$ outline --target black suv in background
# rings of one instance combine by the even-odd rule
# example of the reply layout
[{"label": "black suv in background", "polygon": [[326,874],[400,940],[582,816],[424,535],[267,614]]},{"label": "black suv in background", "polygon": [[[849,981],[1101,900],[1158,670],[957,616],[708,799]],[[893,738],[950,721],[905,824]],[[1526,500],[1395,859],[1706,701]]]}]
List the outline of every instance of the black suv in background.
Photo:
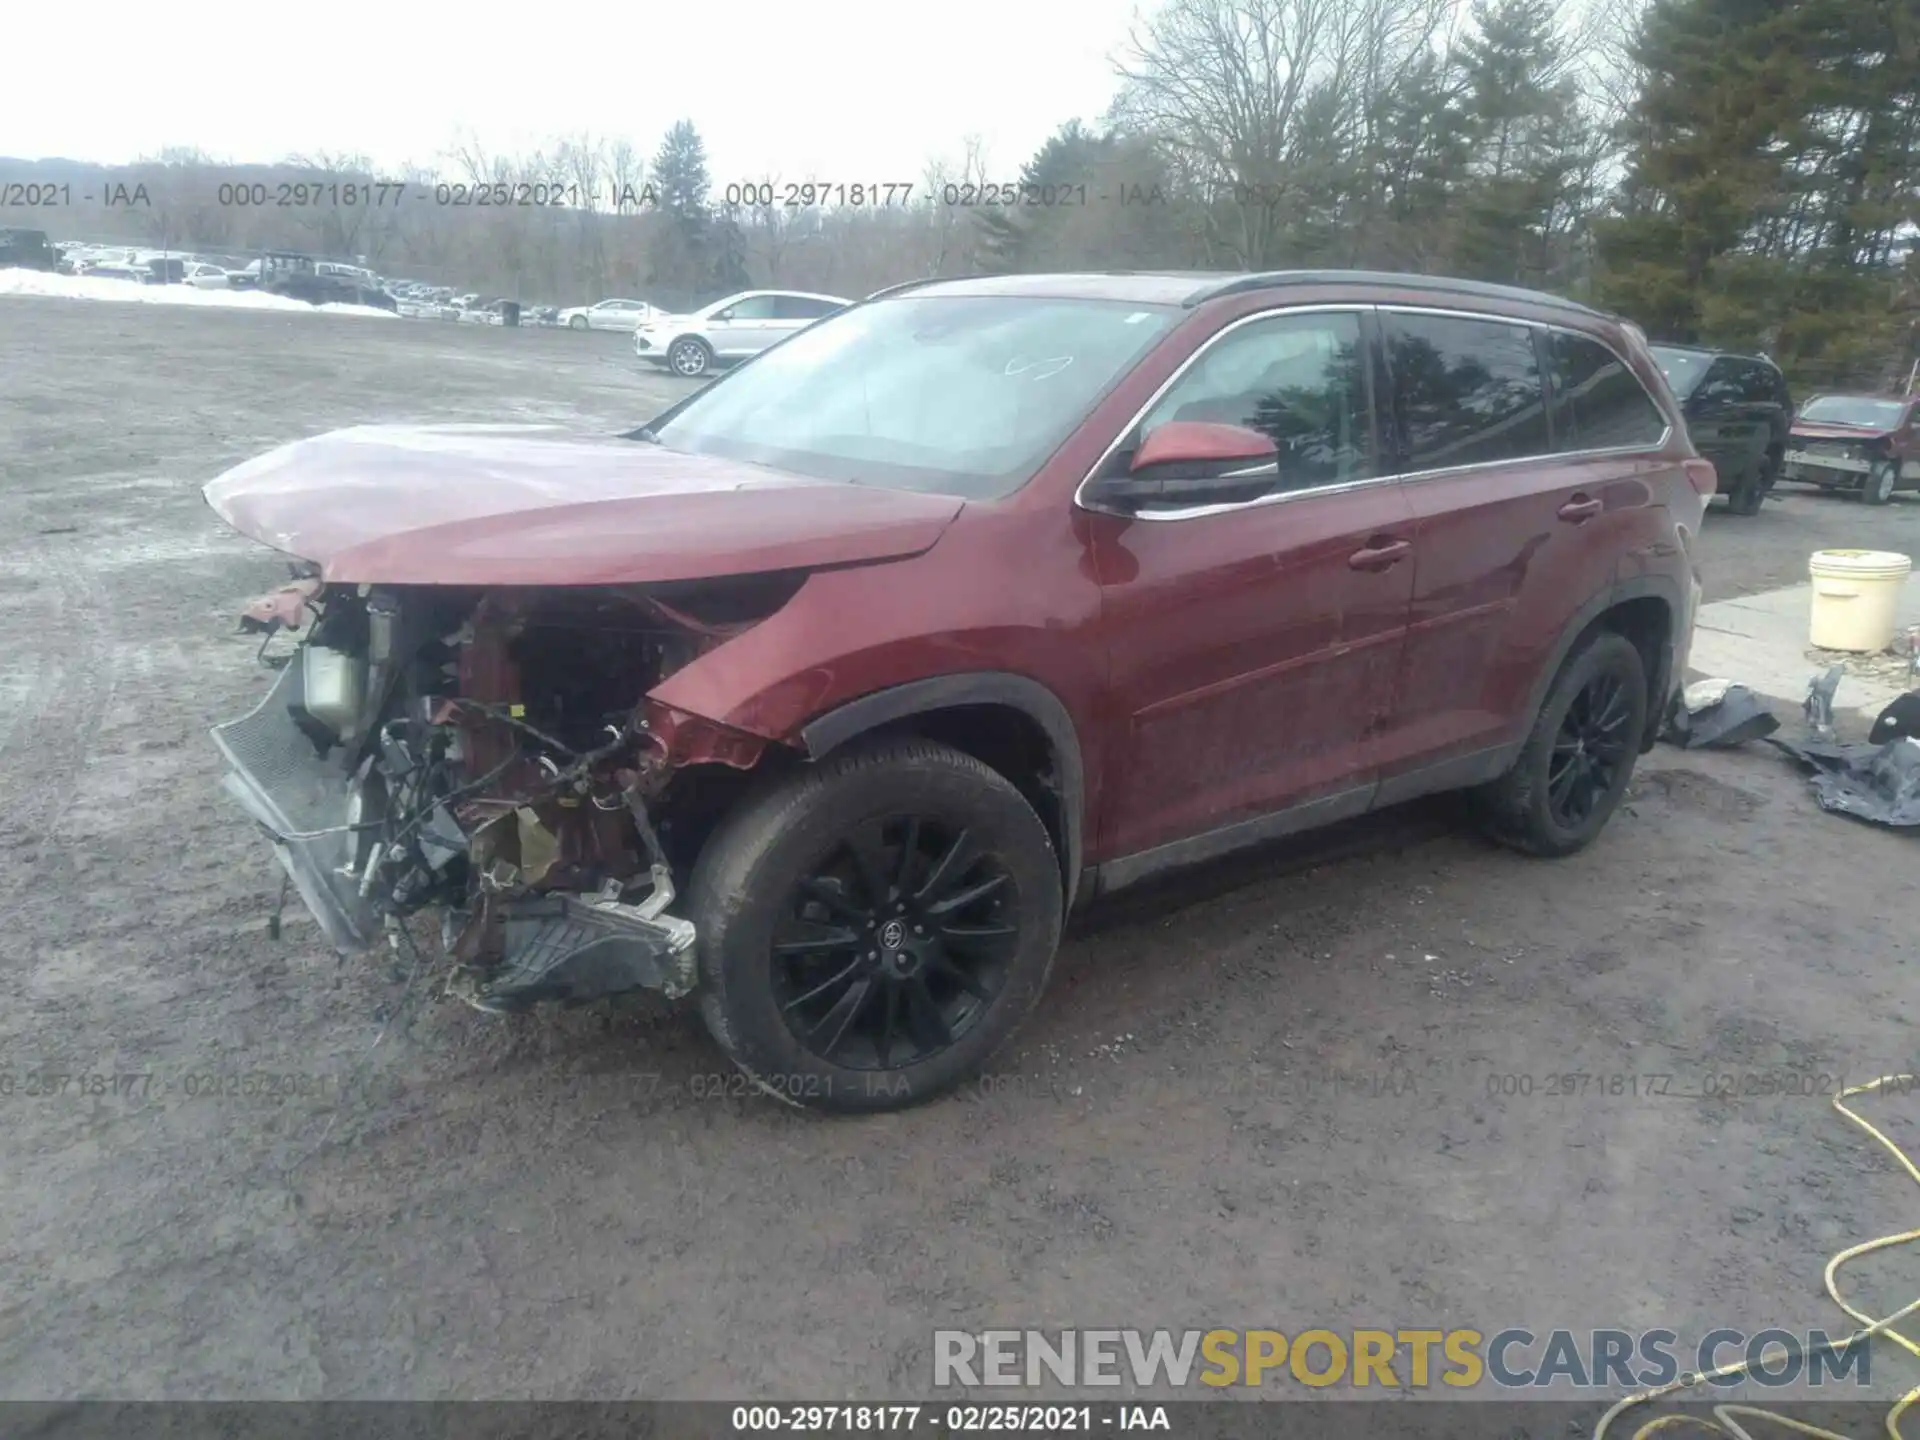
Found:
[{"label": "black suv in background", "polygon": [[18,267],[52,272],[56,268],[58,256],[45,231],[17,228],[0,228],[0,268]]},{"label": "black suv in background", "polygon": [[1718,493],[1726,496],[1732,514],[1753,515],[1780,476],[1794,406],[1781,370],[1767,357],[1742,355],[1689,346],[1657,344],[1649,348],[1680,404],[1697,453],[1713,462],[1718,479]]}]

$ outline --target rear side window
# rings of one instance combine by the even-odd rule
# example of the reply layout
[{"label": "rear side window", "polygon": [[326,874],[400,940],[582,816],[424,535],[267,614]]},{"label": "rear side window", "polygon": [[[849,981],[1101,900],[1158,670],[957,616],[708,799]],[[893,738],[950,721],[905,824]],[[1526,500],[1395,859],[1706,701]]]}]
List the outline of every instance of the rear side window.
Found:
[{"label": "rear side window", "polygon": [[1547,335],[1557,413],[1557,448],[1560,452],[1657,445],[1668,427],[1664,415],[1626,364],[1607,347],[1589,338],[1555,330]]},{"label": "rear side window", "polygon": [[1530,327],[1498,321],[1387,312],[1382,314],[1406,471],[1417,471],[1486,463],[1547,453],[1548,447],[1545,393]]},{"label": "rear side window", "polygon": [[1731,358],[1723,357],[1714,361],[1706,376],[1691,397],[1705,407],[1746,403],[1748,396],[1742,373],[1742,363]]},{"label": "rear side window", "polygon": [[796,295],[782,295],[775,297],[775,318],[794,320],[810,320],[824,317],[839,307],[827,302]]},{"label": "rear side window", "polygon": [[1740,371],[1746,398],[1750,403],[1763,404],[1775,404],[1780,402],[1780,392],[1783,387],[1780,374],[1771,366],[1755,361],[1741,362]]}]

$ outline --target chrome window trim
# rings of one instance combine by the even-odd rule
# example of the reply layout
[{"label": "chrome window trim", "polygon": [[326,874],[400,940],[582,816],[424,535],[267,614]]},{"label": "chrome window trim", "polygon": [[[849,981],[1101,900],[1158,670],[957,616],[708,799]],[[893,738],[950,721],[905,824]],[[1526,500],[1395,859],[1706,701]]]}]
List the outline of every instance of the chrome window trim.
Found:
[{"label": "chrome window trim", "polygon": [[[1514,318],[1493,313],[1439,307],[1355,302],[1329,302],[1306,305],[1282,305],[1243,316],[1223,327],[1203,343],[1162,383],[1117,433],[1076,487],[1072,504],[1083,510],[1136,521],[1175,521],[1243,511],[1312,496],[1339,494],[1387,483],[1415,483],[1476,471],[1553,461],[1652,455],[1665,448],[1674,435],[1671,422],[1626,358],[1605,339],[1573,326]],[[1086,491],[1126,438],[1212,346],[1246,324],[1297,314],[1342,313],[1366,314],[1418,314],[1505,324],[1530,331],[1557,331],[1601,346],[1620,363],[1665,422],[1659,439],[1641,444],[1560,451],[1377,476],[1277,493],[1256,500],[1131,513],[1088,502]]]},{"label": "chrome window trim", "polygon": [[[1379,314],[1414,314],[1506,324],[1531,331],[1559,332],[1599,345],[1620,363],[1665,423],[1659,439],[1641,444],[1548,452],[1489,461],[1403,472],[1396,477],[1406,483],[1459,474],[1468,470],[1499,468],[1542,461],[1622,456],[1663,449],[1674,433],[1671,421],[1624,356],[1607,341],[1589,332],[1565,325],[1519,319],[1488,313],[1437,307],[1385,304],[1374,307]],[[1542,376],[1544,391],[1547,376]]]}]

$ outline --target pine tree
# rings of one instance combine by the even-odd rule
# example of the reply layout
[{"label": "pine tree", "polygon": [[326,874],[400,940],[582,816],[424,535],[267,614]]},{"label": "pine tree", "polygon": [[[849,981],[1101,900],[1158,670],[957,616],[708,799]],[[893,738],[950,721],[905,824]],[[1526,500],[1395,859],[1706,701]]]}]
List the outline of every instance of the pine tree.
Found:
[{"label": "pine tree", "polygon": [[1555,29],[1556,9],[1551,0],[1474,0],[1472,32],[1461,45],[1459,57],[1469,176],[1457,195],[1459,228],[1454,248],[1454,268],[1469,277],[1537,285],[1549,282],[1561,257],[1556,250],[1569,217],[1569,198],[1589,142],[1574,82],[1560,74],[1564,58]]},{"label": "pine tree", "polygon": [[688,302],[706,295],[716,284],[715,276],[725,261],[715,253],[713,216],[709,203],[710,179],[703,143],[690,119],[673,124],[661,142],[652,165],[652,184],[660,209],[650,253],[649,284]]},{"label": "pine tree", "polygon": [[1895,304],[1913,225],[1920,220],[1920,7],[1911,0],[1652,0],[1634,50],[1646,78],[1629,122],[1632,145],[1616,218],[1602,226],[1602,297],[1663,338],[1770,349],[1798,384],[1828,384],[1879,379],[1897,345]]}]

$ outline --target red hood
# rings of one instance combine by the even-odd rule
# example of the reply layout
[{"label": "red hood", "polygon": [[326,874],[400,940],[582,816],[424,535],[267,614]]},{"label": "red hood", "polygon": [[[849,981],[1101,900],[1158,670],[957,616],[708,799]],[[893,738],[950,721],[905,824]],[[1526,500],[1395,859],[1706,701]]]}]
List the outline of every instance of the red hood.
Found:
[{"label": "red hood", "polygon": [[589,585],[670,581],[903,557],[929,549],[964,504],[953,497],[809,480],[765,468],[676,452],[642,442],[572,436],[546,425],[370,426],[342,430],[280,447],[227,471],[203,489],[211,508],[242,534],[320,566],[327,581],[360,583]]},{"label": "red hood", "polygon": [[1892,434],[1897,427],[1879,427],[1865,428],[1812,421],[1795,421],[1789,429],[1793,436],[1810,439],[1824,439],[1868,441],[1883,439]]}]

